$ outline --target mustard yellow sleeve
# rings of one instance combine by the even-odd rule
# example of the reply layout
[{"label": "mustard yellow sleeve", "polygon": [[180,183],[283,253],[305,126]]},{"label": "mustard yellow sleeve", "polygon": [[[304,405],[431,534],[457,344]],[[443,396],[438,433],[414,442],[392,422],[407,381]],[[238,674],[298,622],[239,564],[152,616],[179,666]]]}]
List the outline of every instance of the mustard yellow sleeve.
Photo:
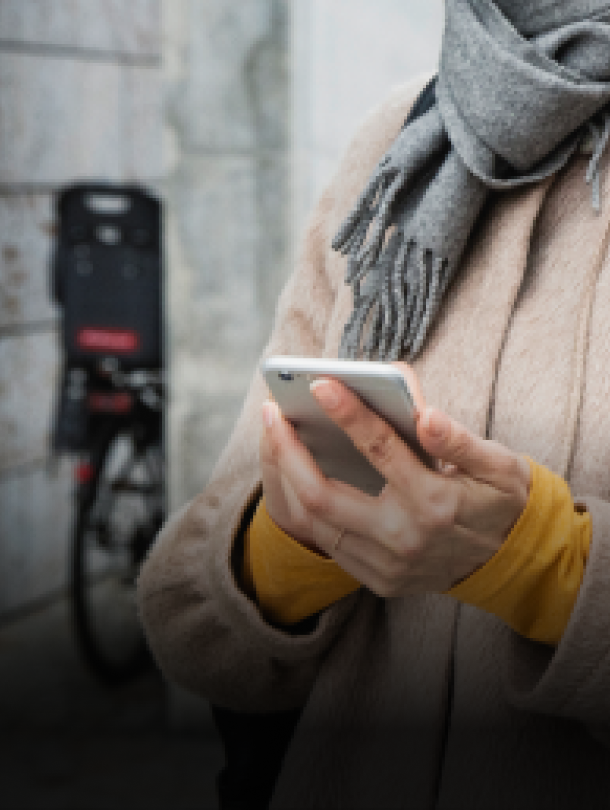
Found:
[{"label": "mustard yellow sleeve", "polygon": [[588,557],[591,538],[591,517],[583,508],[574,504],[568,485],[562,478],[528,458],[532,474],[531,488],[525,509],[500,549],[487,563],[449,591],[454,597],[498,616],[517,632],[531,639],[553,645],[558,643],[566,626],[575,603]]},{"label": "mustard yellow sleeve", "polygon": [[268,514],[263,496],[245,536],[245,549],[242,576],[242,582],[247,593],[255,598],[263,614],[269,620],[277,624],[288,625],[293,624],[319,611],[357,589],[360,584],[336,564],[334,560],[322,556],[301,545],[277,526]]}]

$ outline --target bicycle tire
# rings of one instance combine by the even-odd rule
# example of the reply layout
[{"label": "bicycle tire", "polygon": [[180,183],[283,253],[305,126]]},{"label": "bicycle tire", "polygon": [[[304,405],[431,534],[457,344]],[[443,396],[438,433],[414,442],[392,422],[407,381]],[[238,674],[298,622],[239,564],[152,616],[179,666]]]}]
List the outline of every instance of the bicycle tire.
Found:
[{"label": "bicycle tire", "polygon": [[[147,669],[152,662],[138,618],[135,606],[135,581],[137,570],[164,519],[162,452],[158,442],[151,442],[132,454],[130,471],[121,473],[123,478],[110,479],[108,470],[118,441],[134,441],[129,430],[113,430],[102,436],[92,454],[93,477],[79,492],[73,536],[71,564],[73,625],[77,644],[87,667],[99,680],[108,685],[118,685],[133,679]],[[91,550],[102,555],[105,548],[112,557],[118,545],[116,527],[113,522],[123,483],[127,486],[135,487],[133,494],[139,497],[147,497],[136,491],[137,487],[148,488],[150,498],[158,498],[161,508],[153,515],[143,513],[142,520],[136,519],[130,529],[129,542],[122,550],[132,555],[130,581],[121,581],[118,570],[114,577],[111,567],[107,572],[98,561],[98,571],[92,563]],[[149,482],[132,484],[128,479],[132,470],[151,450],[160,457],[161,467]],[[129,616],[130,626],[116,627],[116,613],[122,611],[122,605],[117,606],[116,593],[133,600],[133,615]],[[125,645],[126,630],[133,634],[129,646]],[[100,500],[101,496],[109,498],[107,508]]]}]

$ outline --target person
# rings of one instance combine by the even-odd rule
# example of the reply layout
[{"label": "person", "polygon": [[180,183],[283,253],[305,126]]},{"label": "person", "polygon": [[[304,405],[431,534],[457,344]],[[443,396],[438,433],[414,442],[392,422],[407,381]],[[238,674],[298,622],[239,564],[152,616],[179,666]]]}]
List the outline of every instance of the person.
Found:
[{"label": "person", "polygon": [[322,380],[313,389],[321,405],[387,479],[378,499],[323,477],[255,373],[241,415],[206,491],[168,520],[144,565],[138,587],[140,611],[153,652],[167,676],[229,710],[261,715],[299,710],[297,727],[289,731],[271,808],[603,808],[610,794],[610,420],[608,390],[610,286],[610,192],[607,143],[610,135],[610,3],[599,0],[445,0],[446,21],[438,77],[423,90],[421,81],[400,86],[363,122],[313,213],[296,266],[279,300],[274,328],[264,354],[399,360],[418,394],[418,438],[439,463],[437,471],[425,468],[393,431],[336,381]]}]

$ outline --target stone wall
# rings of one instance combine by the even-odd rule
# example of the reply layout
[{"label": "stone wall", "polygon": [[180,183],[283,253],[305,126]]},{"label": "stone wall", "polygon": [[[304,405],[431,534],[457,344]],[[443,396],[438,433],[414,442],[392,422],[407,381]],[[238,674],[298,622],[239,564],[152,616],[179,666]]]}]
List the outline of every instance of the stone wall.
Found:
[{"label": "stone wall", "polygon": [[161,174],[161,33],[159,0],[53,0],[0,0],[0,616],[65,587],[72,511],[70,462],[48,465],[49,431],[59,358],[57,335],[58,312],[49,296],[49,258],[53,235],[52,198],[56,188],[79,179],[156,182]]},{"label": "stone wall", "polygon": [[285,0],[165,0],[165,25],[167,172],[164,188],[168,204],[167,247],[171,277],[169,306],[172,401],[170,415],[170,497],[175,507],[202,490],[239,411],[244,391],[272,319],[274,303],[289,264],[290,202],[290,101],[289,46],[290,4]]},{"label": "stone wall", "polygon": [[166,126],[168,169],[165,186],[169,214],[167,234],[171,275],[169,308],[172,397],[170,416],[170,499],[174,509],[203,489],[237,416],[249,380],[272,323],[276,297],[291,268],[291,259],[308,213],[360,118],[395,85],[436,67],[442,24],[442,0],[414,4],[399,0],[181,0],[164,0],[164,56],[167,87]]}]

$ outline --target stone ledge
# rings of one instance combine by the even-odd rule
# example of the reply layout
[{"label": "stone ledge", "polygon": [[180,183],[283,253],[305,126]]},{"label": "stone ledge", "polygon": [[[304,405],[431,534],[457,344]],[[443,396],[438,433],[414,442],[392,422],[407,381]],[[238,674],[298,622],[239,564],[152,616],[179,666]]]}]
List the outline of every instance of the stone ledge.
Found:
[{"label": "stone ledge", "polygon": [[130,0],[129,4],[118,0],[53,0],[53,7],[50,13],[48,0],[3,0],[0,4],[0,24],[1,40],[33,44],[72,47],[133,55],[161,55],[160,21],[160,0]]}]

